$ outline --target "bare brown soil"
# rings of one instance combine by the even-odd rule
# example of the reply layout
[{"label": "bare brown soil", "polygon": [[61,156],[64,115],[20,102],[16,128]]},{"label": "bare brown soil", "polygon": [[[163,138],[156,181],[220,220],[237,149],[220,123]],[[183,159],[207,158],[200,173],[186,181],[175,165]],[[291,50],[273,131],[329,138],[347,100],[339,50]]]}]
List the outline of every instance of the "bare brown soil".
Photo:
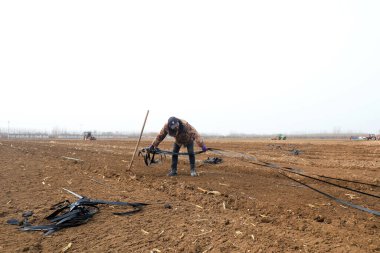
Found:
[{"label": "bare brown soil", "polygon": [[[237,158],[223,157],[224,163],[216,165],[199,165],[201,161],[214,154],[208,153],[197,156],[199,177],[191,177],[187,157],[181,157],[179,164],[179,175],[173,178],[166,175],[170,166],[170,156],[161,163],[147,168],[140,156],[136,158],[133,169],[137,175],[136,181],[124,176],[137,140],[123,141],[16,141],[0,140],[0,252],[59,252],[70,243],[73,245],[66,252],[380,252],[380,222],[379,217],[341,205],[280,175],[277,170],[257,166]],[[264,161],[297,167],[308,173],[361,181],[380,185],[380,141],[351,142],[347,141],[288,140],[284,141],[256,140],[206,140],[207,146],[251,154]],[[35,225],[46,223],[44,217],[51,213],[50,206],[65,199],[76,200],[73,196],[62,190],[62,187],[95,199],[147,202],[151,204],[141,212],[129,217],[116,216],[112,214],[115,210],[122,211],[120,207],[104,206],[88,223],[78,227],[64,229],[48,236],[43,236],[43,232],[23,232],[5,222],[10,218],[20,218],[24,211],[31,210],[35,212],[31,221]],[[380,200],[291,175],[293,177],[335,196],[375,210],[380,210]],[[380,195],[380,188],[341,182],[341,184],[374,194]],[[173,139],[167,139],[160,145],[162,149],[171,149]],[[197,187],[212,191],[219,191],[221,195],[206,194]],[[77,163],[62,156],[80,159],[84,161]],[[300,149],[301,155],[291,154],[292,149]],[[147,146],[152,141],[144,141],[141,146]],[[164,208],[165,204],[170,204],[172,208]]]}]

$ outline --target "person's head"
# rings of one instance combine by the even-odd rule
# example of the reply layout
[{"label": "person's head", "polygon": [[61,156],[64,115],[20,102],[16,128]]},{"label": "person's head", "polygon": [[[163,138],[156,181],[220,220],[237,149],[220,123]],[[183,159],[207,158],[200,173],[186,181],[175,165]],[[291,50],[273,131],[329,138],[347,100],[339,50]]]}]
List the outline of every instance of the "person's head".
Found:
[{"label": "person's head", "polygon": [[170,117],[168,120],[168,126],[170,130],[174,130],[173,131],[178,129],[180,124],[179,119],[175,117]]}]

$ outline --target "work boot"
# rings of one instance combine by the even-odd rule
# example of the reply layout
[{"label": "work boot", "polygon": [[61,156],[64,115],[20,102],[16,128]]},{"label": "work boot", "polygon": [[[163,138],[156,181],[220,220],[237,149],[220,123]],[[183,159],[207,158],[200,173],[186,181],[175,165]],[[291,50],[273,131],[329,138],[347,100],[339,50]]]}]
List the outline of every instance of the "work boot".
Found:
[{"label": "work boot", "polygon": [[193,177],[198,176],[197,171],[196,173],[195,165],[191,165],[191,176]]},{"label": "work boot", "polygon": [[168,176],[177,176],[177,170],[175,169],[171,169],[169,173],[168,172]]}]

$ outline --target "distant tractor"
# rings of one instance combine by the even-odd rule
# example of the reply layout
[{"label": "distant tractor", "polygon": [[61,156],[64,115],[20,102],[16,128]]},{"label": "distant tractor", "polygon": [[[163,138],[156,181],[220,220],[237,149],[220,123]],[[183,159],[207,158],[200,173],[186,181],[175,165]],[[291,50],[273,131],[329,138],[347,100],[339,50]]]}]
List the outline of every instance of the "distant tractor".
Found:
[{"label": "distant tractor", "polygon": [[84,132],[83,135],[83,139],[86,140],[96,140],[96,139],[92,134],[91,132]]},{"label": "distant tractor", "polygon": [[376,140],[377,138],[375,134],[370,134],[365,138],[368,140]]},{"label": "distant tractor", "polygon": [[377,137],[375,134],[370,134],[367,136],[352,136],[351,135],[350,140],[380,140],[378,135]]},{"label": "distant tractor", "polygon": [[279,134],[279,135],[271,139],[274,140],[286,140],[287,138],[285,135],[281,134]]}]

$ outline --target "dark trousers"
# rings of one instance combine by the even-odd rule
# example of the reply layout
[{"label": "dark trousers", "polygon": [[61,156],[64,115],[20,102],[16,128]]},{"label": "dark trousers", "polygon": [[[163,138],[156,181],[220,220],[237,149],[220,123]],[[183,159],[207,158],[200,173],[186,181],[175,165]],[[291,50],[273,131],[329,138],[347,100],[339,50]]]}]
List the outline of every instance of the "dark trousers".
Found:
[{"label": "dark trousers", "polygon": [[[192,170],[195,169],[195,161],[194,146],[194,142],[192,142],[186,146],[189,154],[190,167]],[[177,170],[178,156],[178,155],[173,154],[172,157],[172,162],[171,169],[176,171]],[[174,143],[173,148],[173,153],[179,153],[181,146],[177,145],[179,144]]]}]

